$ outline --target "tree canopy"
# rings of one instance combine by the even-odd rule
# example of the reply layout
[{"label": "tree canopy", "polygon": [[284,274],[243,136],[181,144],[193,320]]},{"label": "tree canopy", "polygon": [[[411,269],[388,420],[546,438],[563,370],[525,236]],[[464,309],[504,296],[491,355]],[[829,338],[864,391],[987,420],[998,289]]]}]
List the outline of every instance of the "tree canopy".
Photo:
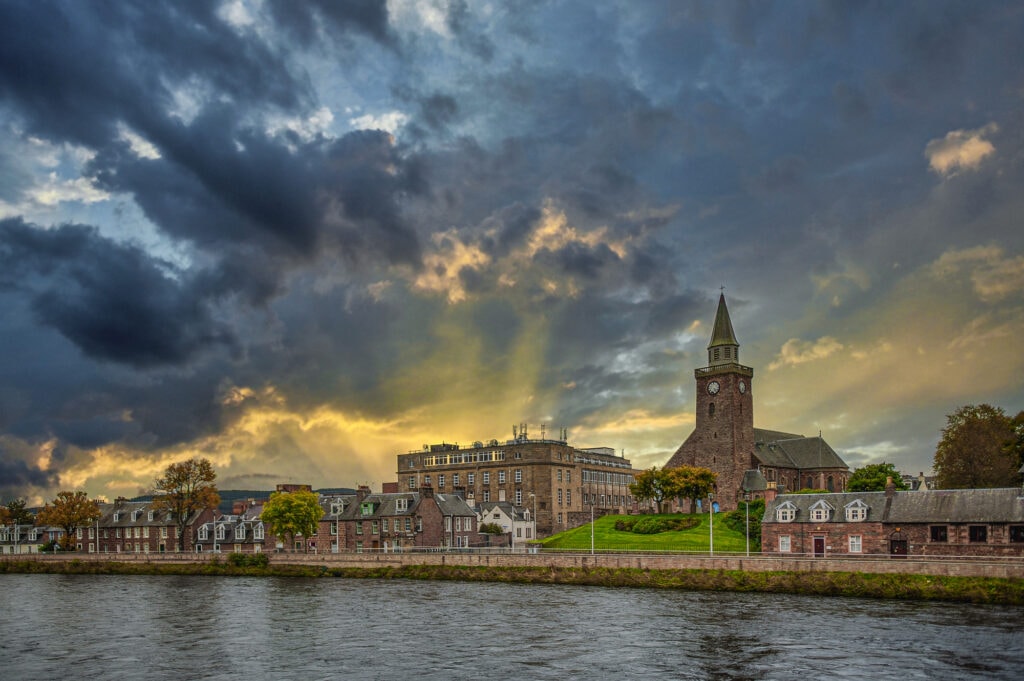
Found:
[{"label": "tree canopy", "polygon": [[65,534],[61,539],[62,548],[66,550],[71,548],[73,537],[78,529],[89,525],[101,516],[101,510],[99,504],[94,500],[90,500],[86,492],[82,491],[60,491],[52,502],[39,511],[36,517],[36,522],[41,525],[57,526],[63,529]]},{"label": "tree canopy", "polygon": [[316,535],[319,522],[324,512],[319,503],[318,494],[307,491],[295,491],[293,492],[275,492],[264,505],[261,518],[268,527],[270,532],[287,540],[286,545],[293,548],[295,537],[301,535],[308,538]]},{"label": "tree canopy", "polygon": [[1017,419],[1008,417],[1002,409],[987,404],[963,406],[947,416],[947,423],[935,453],[933,468],[936,473],[936,486],[941,489],[1014,487],[1019,484],[1020,451],[1015,447],[1021,435],[1017,428]]},{"label": "tree canopy", "polygon": [[197,511],[216,507],[221,500],[215,484],[216,474],[208,459],[193,459],[169,465],[161,478],[156,480],[154,486],[154,510],[169,512],[173,514],[177,528],[177,542],[179,551],[184,551],[185,531],[191,515]]},{"label": "tree canopy", "polygon": [[697,499],[705,497],[714,489],[717,476],[711,469],[683,465],[676,468],[650,468],[637,475],[634,483],[629,486],[634,497],[641,501],[655,501],[660,512],[662,503],[666,500],[679,497],[692,500],[695,509]]},{"label": "tree canopy", "polygon": [[902,478],[902,474],[896,470],[894,464],[884,462],[875,464],[869,464],[854,470],[847,482],[846,490],[850,492],[885,491],[887,479],[891,478],[897,490],[905,490],[909,488]]},{"label": "tree canopy", "polygon": [[34,516],[26,507],[26,500],[22,498],[16,498],[8,502],[5,506],[6,523],[10,524],[25,525],[29,525],[34,523]]}]

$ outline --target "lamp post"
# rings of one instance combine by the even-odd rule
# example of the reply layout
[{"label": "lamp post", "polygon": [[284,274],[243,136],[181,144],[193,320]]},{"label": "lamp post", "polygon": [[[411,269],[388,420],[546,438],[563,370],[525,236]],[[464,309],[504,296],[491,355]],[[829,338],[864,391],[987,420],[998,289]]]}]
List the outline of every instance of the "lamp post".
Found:
[{"label": "lamp post", "polygon": [[533,499],[533,514],[532,518],[533,524],[533,539],[536,540],[537,538],[537,501],[535,492],[528,495]]},{"label": "lamp post", "polygon": [[714,549],[713,548],[713,515],[714,511],[713,504],[713,493],[709,493],[708,496],[709,524],[709,541],[710,555],[713,556]]},{"label": "lamp post", "polygon": [[750,545],[749,536],[749,503],[751,495],[749,491],[745,491],[743,496],[745,504],[745,524],[746,546],[746,555],[748,558],[750,554],[749,543]]},{"label": "lamp post", "polygon": [[595,543],[594,520],[594,504],[592,501],[591,506],[591,555],[594,555],[595,551]]}]

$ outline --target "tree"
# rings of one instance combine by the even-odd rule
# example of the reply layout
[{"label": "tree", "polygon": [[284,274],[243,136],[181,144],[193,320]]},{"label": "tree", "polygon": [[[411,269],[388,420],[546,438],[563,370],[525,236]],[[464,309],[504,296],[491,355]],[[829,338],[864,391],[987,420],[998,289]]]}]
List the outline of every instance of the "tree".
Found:
[{"label": "tree", "polygon": [[671,487],[674,491],[674,496],[689,499],[691,503],[691,510],[695,511],[697,506],[697,500],[706,498],[715,488],[718,474],[707,468],[683,465],[670,470],[669,474],[671,478]]},{"label": "tree", "polygon": [[658,512],[661,513],[661,504],[667,499],[677,496],[678,493],[671,475],[668,469],[653,467],[636,475],[634,482],[630,484],[630,491],[635,498],[640,501],[654,501]]},{"label": "tree", "polygon": [[893,464],[883,462],[876,464],[869,464],[854,470],[847,482],[846,490],[850,492],[884,491],[888,478],[891,478],[897,490],[910,489],[902,478],[902,474],[897,470]]},{"label": "tree", "polygon": [[177,551],[184,551],[185,531],[190,518],[195,512],[209,508],[214,508],[220,503],[220,497],[215,484],[216,474],[210,462],[206,459],[193,459],[169,465],[161,478],[155,480],[153,508],[159,512],[166,511],[173,515],[177,528]]},{"label": "tree", "polygon": [[13,499],[7,503],[5,507],[8,524],[17,525],[30,525],[34,523],[34,516],[26,507],[26,499]]},{"label": "tree", "polygon": [[297,491],[293,492],[274,492],[264,506],[260,518],[268,527],[270,532],[283,539],[287,539],[286,546],[294,546],[295,537],[301,535],[307,538],[316,535],[318,528],[318,524],[324,512],[317,494],[309,491]]},{"label": "tree", "polygon": [[36,517],[37,524],[59,527],[63,529],[65,533],[61,540],[62,548],[66,550],[71,548],[74,535],[78,529],[89,525],[100,517],[101,510],[97,501],[88,499],[87,493],[83,491],[72,492],[68,491],[60,491],[52,502],[39,511]]},{"label": "tree", "polygon": [[933,468],[936,473],[936,486],[941,489],[1014,487],[1019,483],[1019,454],[1013,450],[1018,434],[1015,430],[1014,419],[1009,418],[1002,409],[987,404],[963,406],[947,417],[947,423],[935,453]]}]

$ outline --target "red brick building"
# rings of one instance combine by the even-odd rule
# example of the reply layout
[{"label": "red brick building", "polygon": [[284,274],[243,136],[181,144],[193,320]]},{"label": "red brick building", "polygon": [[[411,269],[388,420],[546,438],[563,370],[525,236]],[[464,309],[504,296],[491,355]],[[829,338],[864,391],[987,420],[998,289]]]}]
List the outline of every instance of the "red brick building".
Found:
[{"label": "red brick building", "polygon": [[768,502],[762,524],[762,554],[805,554],[820,557],[831,555],[853,556],[870,555],[913,556],[1024,556],[1024,496],[1020,489],[982,489],[897,491],[892,486],[886,492],[857,492],[830,494],[786,494]]}]

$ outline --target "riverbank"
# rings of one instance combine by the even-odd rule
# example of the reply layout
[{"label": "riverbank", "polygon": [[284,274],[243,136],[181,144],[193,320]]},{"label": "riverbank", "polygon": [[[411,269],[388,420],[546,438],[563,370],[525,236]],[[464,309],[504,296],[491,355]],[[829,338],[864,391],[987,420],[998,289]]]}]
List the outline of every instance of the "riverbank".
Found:
[{"label": "riverbank", "polygon": [[248,576],[302,578],[334,578],[439,580],[669,589],[708,591],[754,592],[910,600],[926,600],[1024,606],[1024,580],[1012,578],[945,576],[884,573],[815,571],[752,571],[717,569],[653,569],[635,568],[528,566],[478,566],[451,564],[417,564],[341,567],[324,564],[285,564],[245,565],[218,558],[201,562],[157,562],[90,560],[51,560],[9,559],[0,561],[0,573],[39,573],[62,574]]}]

